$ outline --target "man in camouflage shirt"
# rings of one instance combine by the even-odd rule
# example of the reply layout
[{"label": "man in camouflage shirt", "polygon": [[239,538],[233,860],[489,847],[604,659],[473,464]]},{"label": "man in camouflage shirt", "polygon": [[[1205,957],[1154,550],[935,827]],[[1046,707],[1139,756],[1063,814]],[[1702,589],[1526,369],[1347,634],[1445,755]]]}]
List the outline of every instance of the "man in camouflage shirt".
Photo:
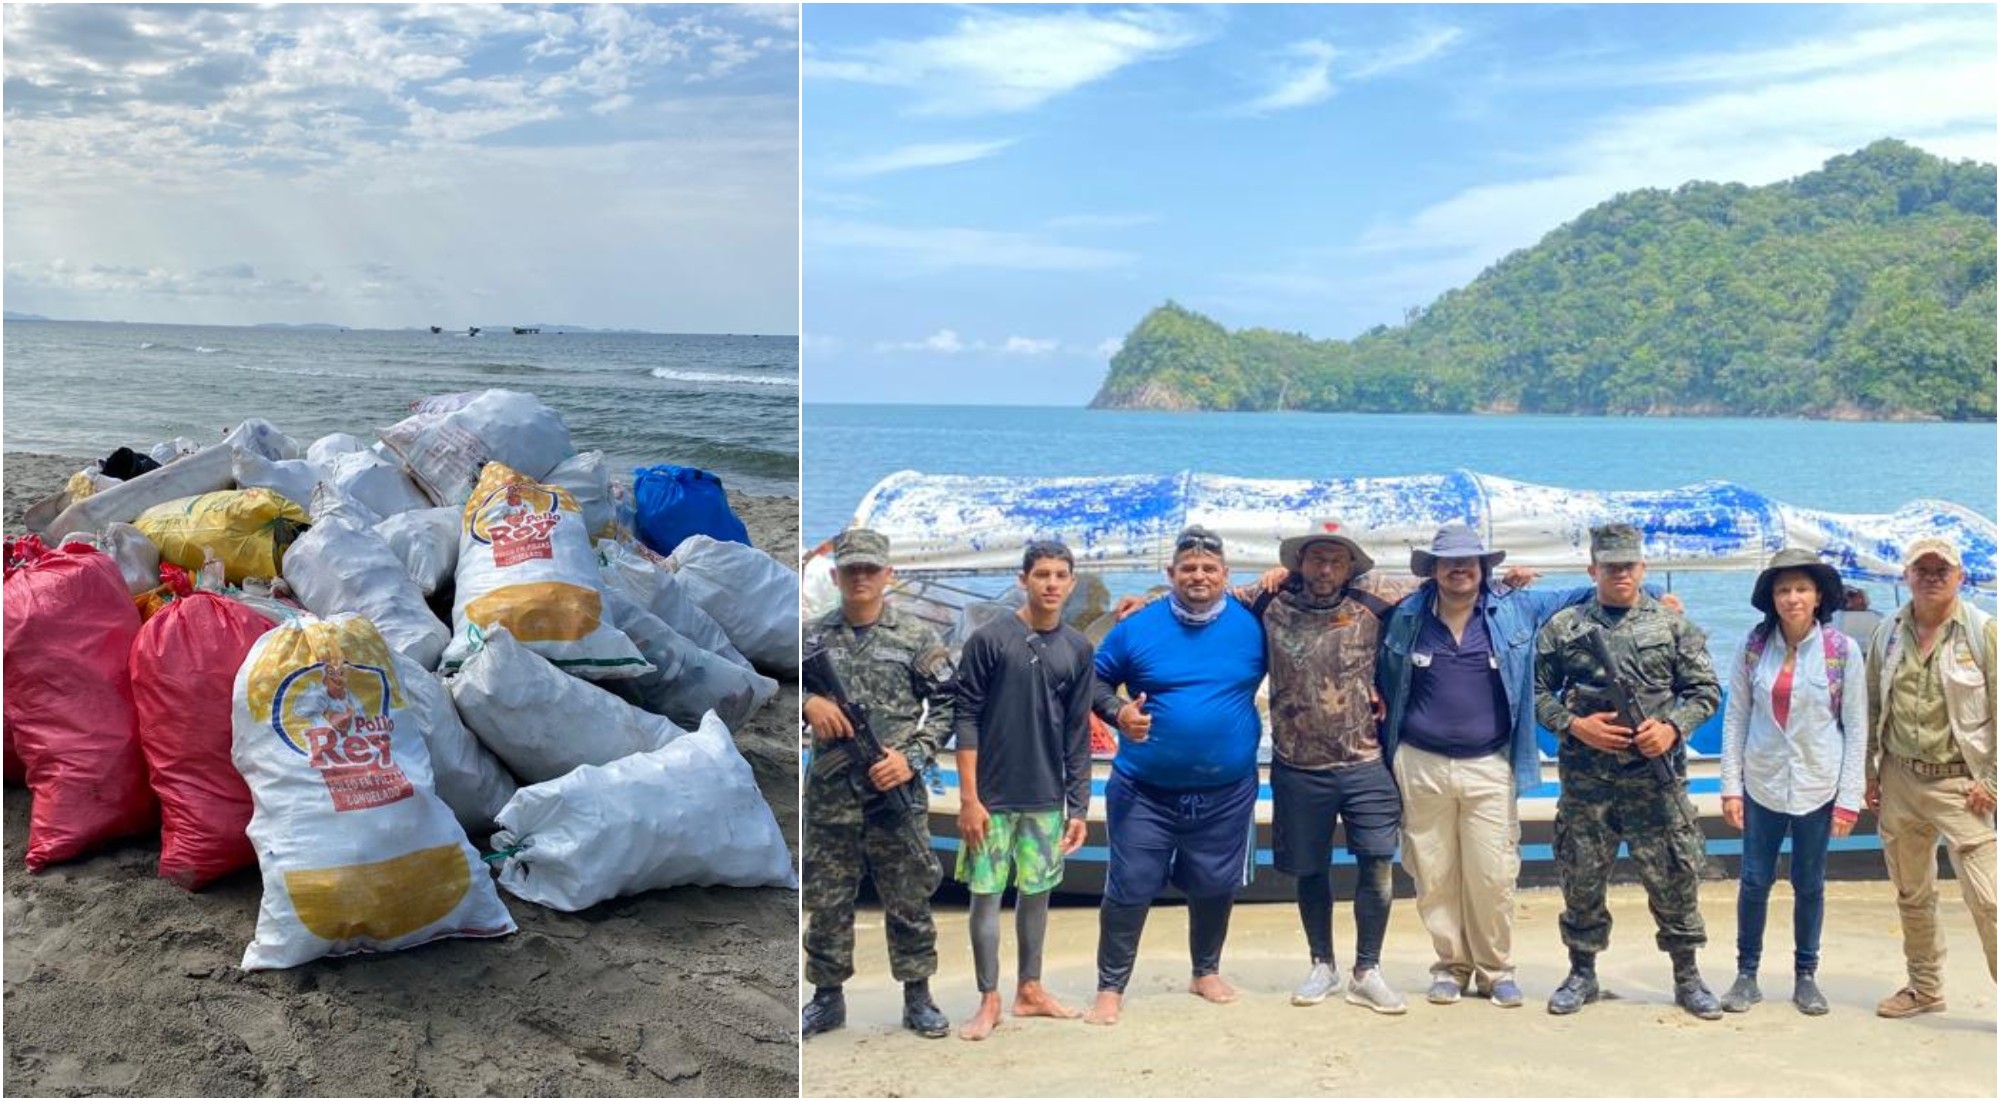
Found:
[{"label": "man in camouflage shirt", "polygon": [[[1555,825],[1555,853],[1566,906],[1559,923],[1571,960],[1571,972],[1547,1003],[1550,1014],[1571,1014],[1601,996],[1594,971],[1595,956],[1607,947],[1612,920],[1605,899],[1620,840],[1624,840],[1637,867],[1657,924],[1657,945],[1672,958],[1676,1003],[1703,1020],[1721,1017],[1720,1004],[1699,976],[1695,952],[1707,940],[1696,893],[1706,850],[1686,793],[1685,737],[1715,713],[1721,695],[1702,631],[1643,592],[1642,534],[1629,524],[1612,524],[1592,529],[1590,574],[1598,589],[1595,600],[1558,611],[1538,634],[1535,662],[1535,704],[1540,725],[1558,734],[1561,789]],[[1617,673],[1632,687],[1645,720],[1636,730],[1620,724],[1605,692],[1610,676],[1590,649],[1590,633],[1601,632]],[[1649,759],[1666,757],[1676,778],[1664,785],[1652,773]]]},{"label": "man in camouflage shirt", "polygon": [[853,974],[855,902],[864,871],[871,874],[884,911],[892,974],[905,985],[904,1026],[932,1039],[947,1035],[950,1024],[929,993],[928,980],[938,967],[930,899],[941,880],[941,867],[931,849],[925,817],[893,827],[864,815],[863,784],[885,793],[921,774],[937,753],[941,735],[952,724],[953,670],[948,653],[931,626],[899,612],[885,597],[893,577],[887,538],[859,527],[842,533],[834,542],[835,578],[842,595],[841,608],[806,626],[804,652],[826,651],[850,700],[863,707],[887,754],[862,778],[836,743],[853,735],[853,726],[831,698],[806,695],[801,713],[814,734],[815,751],[806,782],[803,905],[810,914],[805,934],[806,976],[816,992],[802,1013],[802,1037],[839,1028],[846,1022],[842,984]]}]

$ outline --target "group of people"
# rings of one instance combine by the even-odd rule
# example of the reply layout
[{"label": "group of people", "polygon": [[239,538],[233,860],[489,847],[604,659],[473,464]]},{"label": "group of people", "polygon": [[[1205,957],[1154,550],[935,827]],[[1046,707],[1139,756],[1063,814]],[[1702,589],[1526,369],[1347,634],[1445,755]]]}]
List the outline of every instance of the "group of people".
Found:
[{"label": "group of people", "polygon": [[[1628,847],[1672,967],[1675,1002],[1703,1020],[1757,1005],[1764,926],[1779,850],[1789,836],[1795,909],[1793,1003],[1805,1015],[1828,1011],[1816,980],[1829,843],[1873,810],[1901,918],[1908,981],[1876,1007],[1887,1018],[1943,1010],[1935,848],[1943,838],[1994,974],[1994,619],[1959,597],[1964,564],[1949,541],[1920,538],[1904,554],[1911,600],[1857,641],[1831,626],[1848,599],[1837,572],[1806,550],[1782,550],[1757,577],[1750,601],[1762,615],[1731,670],[1721,769],[1722,815],[1743,837],[1735,980],[1719,998],[1703,981],[1695,956],[1707,939],[1697,895],[1706,846],[1687,792],[1687,738],[1723,700],[1702,631],[1646,579],[1642,532],[1622,523],[1591,530],[1589,586],[1548,593],[1465,524],[1448,524],[1410,558],[1410,578],[1385,578],[1351,531],[1329,519],[1281,543],[1279,568],[1233,590],[1223,540],[1198,525],[1176,537],[1165,597],[1127,612],[1096,649],[1061,617],[1075,582],[1073,553],[1057,541],[1032,542],[1022,556],[1023,606],[973,633],[955,666],[934,630],[884,599],[893,574],[884,536],[851,528],[833,544],[841,607],[807,626],[806,651],[829,653],[887,750],[859,779],[831,750],[852,728],[834,701],[809,694],[803,712],[818,749],[805,791],[806,1037],[844,1025],[856,895],[865,872],[883,901],[892,971],[905,986],[904,1026],[932,1038],[951,1031],[927,986],[937,964],[930,901],[943,873],[925,835],[864,814],[865,801],[920,774],[951,732],[960,781],[958,878],[968,886],[978,1008],[960,1035],[981,1040],[999,1025],[1000,896],[1017,887],[1018,975],[1012,1013],[1117,1024],[1150,908],[1171,884],[1188,900],[1190,992],[1216,1003],[1239,997],[1220,969],[1234,898],[1253,873],[1261,721],[1254,696],[1268,675],[1274,865],[1294,880],[1310,966],[1290,1000],[1307,1007],[1343,991],[1347,1002],[1389,1015],[1407,1008],[1380,968],[1398,850],[1434,948],[1427,1001],[1523,1005],[1512,952],[1520,795],[1542,782],[1536,725],[1558,735],[1560,788],[1553,836],[1570,970],[1546,1003],[1550,1014],[1572,1014],[1601,997],[1594,964],[1610,939],[1607,887],[1620,842]],[[1048,896],[1086,835],[1092,712],[1119,733],[1105,800],[1109,862],[1100,906],[1096,998],[1086,1013],[1066,1006],[1040,984]],[[1334,829],[1355,861],[1353,960],[1343,974],[1332,943]]]}]

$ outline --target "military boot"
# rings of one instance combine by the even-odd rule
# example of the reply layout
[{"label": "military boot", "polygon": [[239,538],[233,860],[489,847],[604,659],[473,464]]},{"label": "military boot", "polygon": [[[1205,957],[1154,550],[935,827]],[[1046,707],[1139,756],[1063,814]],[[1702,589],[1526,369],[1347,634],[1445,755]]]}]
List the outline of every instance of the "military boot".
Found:
[{"label": "military boot", "polygon": [[1693,950],[1677,950],[1670,955],[1673,962],[1675,1002],[1692,1015],[1705,1020],[1720,1019],[1724,1008],[1700,977]]},{"label": "military boot", "polygon": [[1571,950],[1571,968],[1567,977],[1551,995],[1547,1008],[1551,1015],[1565,1015],[1577,1013],[1584,1005],[1597,1001],[1601,995],[1594,971],[1594,953]]},{"label": "military boot", "polygon": [[816,987],[812,998],[802,1011],[801,1039],[809,1038],[817,1034],[842,1028],[845,1024],[845,1006],[843,988],[837,985],[828,987]]},{"label": "military boot", "polygon": [[928,988],[927,980],[904,983],[904,999],[903,1026],[927,1038],[942,1038],[950,1032],[949,1020],[934,1002]]}]

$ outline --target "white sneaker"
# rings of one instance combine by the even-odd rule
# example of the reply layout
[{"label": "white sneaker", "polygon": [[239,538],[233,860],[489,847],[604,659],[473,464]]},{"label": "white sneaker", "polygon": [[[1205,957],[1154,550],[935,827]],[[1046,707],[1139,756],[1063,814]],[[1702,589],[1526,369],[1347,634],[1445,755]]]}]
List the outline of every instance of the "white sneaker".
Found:
[{"label": "white sneaker", "polygon": [[1389,986],[1378,968],[1370,968],[1354,981],[1347,991],[1345,999],[1348,1003],[1363,1006],[1382,1014],[1396,1015],[1405,1013],[1407,1008],[1405,1000],[1402,995]]},{"label": "white sneaker", "polygon": [[1291,996],[1291,1004],[1298,1006],[1310,1006],[1320,1004],[1330,995],[1340,990],[1342,982],[1341,974],[1329,963],[1316,962],[1308,975]]}]

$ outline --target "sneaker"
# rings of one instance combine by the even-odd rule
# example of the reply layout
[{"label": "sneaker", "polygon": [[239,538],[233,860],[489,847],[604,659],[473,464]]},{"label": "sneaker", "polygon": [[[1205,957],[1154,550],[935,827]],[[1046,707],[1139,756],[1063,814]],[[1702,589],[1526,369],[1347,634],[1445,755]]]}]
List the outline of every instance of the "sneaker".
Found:
[{"label": "sneaker", "polygon": [[1600,1000],[1601,992],[1594,973],[1572,970],[1562,983],[1551,995],[1547,1007],[1549,1013],[1555,1015],[1565,1015],[1577,1013],[1583,1006]]},{"label": "sneaker", "polygon": [[1490,993],[1490,1000],[1494,1005],[1504,1008],[1517,1008],[1524,1004],[1524,999],[1521,991],[1514,979],[1508,978],[1493,983]]},{"label": "sneaker", "polygon": [[1291,995],[1291,1004],[1295,1006],[1310,1006],[1320,1004],[1330,995],[1340,990],[1342,983],[1341,974],[1329,962],[1315,962],[1308,975]]},{"label": "sneaker", "polygon": [[1945,1010],[1946,1004],[1942,996],[1923,994],[1910,987],[1906,987],[1878,1003],[1877,1015],[1885,1018],[1900,1019],[1924,1013],[1941,1012]]},{"label": "sneaker", "polygon": [[802,1010],[801,1023],[801,1038],[806,1039],[818,1034],[835,1030],[845,1026],[845,1006],[843,989],[837,986],[816,988],[813,998]]},{"label": "sneaker", "polygon": [[1744,1013],[1763,1000],[1762,994],[1754,975],[1739,973],[1732,985],[1720,1000],[1721,1009],[1729,1013]]},{"label": "sneaker", "polygon": [[1445,1005],[1454,1004],[1461,1000],[1462,987],[1456,980],[1448,976],[1440,976],[1434,980],[1427,991],[1426,998],[1432,1004]]},{"label": "sneaker", "polygon": [[1795,978],[1793,1002],[1801,1013],[1814,1016],[1824,1015],[1830,1010],[1827,1001],[1817,985],[1813,973],[1800,973]]},{"label": "sneaker", "polygon": [[1344,997],[1348,1003],[1365,1007],[1382,1014],[1396,1015],[1405,1013],[1407,1008],[1405,1000],[1402,995],[1390,987],[1382,976],[1379,967],[1368,969],[1355,979]]}]

